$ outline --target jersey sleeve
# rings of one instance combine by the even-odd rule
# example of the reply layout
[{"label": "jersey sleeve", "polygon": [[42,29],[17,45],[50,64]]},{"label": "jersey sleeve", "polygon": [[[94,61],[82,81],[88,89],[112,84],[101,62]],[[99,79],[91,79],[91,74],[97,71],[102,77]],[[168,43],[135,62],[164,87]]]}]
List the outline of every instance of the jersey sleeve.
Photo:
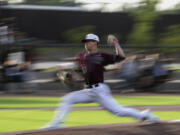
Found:
[{"label": "jersey sleeve", "polygon": [[125,57],[122,57],[118,55],[108,54],[109,53],[104,53],[102,54],[104,58],[104,65],[113,64],[117,62],[119,62],[125,59]]}]

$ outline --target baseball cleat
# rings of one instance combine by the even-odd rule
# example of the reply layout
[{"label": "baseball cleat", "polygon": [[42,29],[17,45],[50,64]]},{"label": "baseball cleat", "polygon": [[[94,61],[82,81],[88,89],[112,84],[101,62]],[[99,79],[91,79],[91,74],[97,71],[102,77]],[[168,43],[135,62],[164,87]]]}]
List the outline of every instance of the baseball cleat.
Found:
[{"label": "baseball cleat", "polygon": [[141,112],[141,113],[144,117],[142,121],[146,121],[155,123],[159,123],[160,121],[159,117],[158,117],[151,113],[152,112],[148,109]]}]

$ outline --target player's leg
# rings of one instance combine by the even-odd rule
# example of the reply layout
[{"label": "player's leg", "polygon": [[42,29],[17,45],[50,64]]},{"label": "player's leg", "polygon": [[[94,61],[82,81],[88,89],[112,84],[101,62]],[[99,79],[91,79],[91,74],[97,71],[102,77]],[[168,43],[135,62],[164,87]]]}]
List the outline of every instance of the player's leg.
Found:
[{"label": "player's leg", "polygon": [[125,107],[118,104],[117,102],[112,96],[110,92],[110,90],[108,86],[104,84],[102,84],[98,87],[94,89],[96,90],[93,91],[97,92],[97,99],[96,101],[100,104],[107,110],[114,114],[115,115],[119,116],[132,117],[136,119],[143,120],[147,117],[148,117],[149,113],[148,112],[144,113],[142,113],[138,110],[133,108]]},{"label": "player's leg", "polygon": [[55,115],[53,119],[47,126],[47,128],[50,127],[50,128],[53,127],[57,127],[60,125],[58,124],[63,124],[70,111],[72,110],[72,105],[74,104],[81,103],[85,103],[92,102],[94,101],[91,93],[88,89],[85,89],[83,90],[72,92],[63,97],[62,102],[61,100],[60,105],[56,110]]}]

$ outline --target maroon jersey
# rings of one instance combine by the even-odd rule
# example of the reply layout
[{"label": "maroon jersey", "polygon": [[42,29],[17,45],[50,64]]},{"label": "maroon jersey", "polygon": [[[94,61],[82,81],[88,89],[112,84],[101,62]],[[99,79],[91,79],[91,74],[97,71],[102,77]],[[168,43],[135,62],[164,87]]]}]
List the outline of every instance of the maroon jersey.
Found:
[{"label": "maroon jersey", "polygon": [[[114,55],[106,53],[100,52],[89,54],[86,52],[82,52],[77,55],[79,58],[79,63],[82,68],[83,74],[84,72],[85,80],[86,84],[91,85],[96,84],[102,82],[104,82],[104,76],[103,74],[104,70],[104,66],[110,64],[112,64],[116,62],[116,59],[117,55]],[[121,59],[117,61],[119,61],[125,58],[121,58]]]}]

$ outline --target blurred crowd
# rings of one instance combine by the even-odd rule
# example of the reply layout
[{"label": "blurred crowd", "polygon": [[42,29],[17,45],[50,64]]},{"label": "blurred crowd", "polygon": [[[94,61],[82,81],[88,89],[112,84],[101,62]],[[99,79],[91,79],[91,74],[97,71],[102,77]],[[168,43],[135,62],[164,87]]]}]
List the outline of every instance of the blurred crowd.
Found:
[{"label": "blurred crowd", "polygon": [[[114,79],[119,79],[124,80],[123,83],[117,84],[119,89],[127,89],[132,88],[139,89],[143,89],[148,87],[152,87],[167,81],[171,74],[171,71],[164,66],[164,62],[161,61],[159,54],[149,54],[151,55],[143,54],[135,54],[137,55],[132,55],[128,57],[123,61],[112,66],[116,68],[112,69],[105,68],[111,75]],[[37,58],[33,50],[35,48],[28,46],[27,46],[17,48],[15,47],[10,47],[4,48],[2,62],[2,69],[1,67],[2,75],[1,83],[7,83],[11,82],[16,83],[24,83],[27,88],[30,83],[28,83],[36,79],[37,70],[35,65],[37,64]],[[53,76],[56,78],[54,81],[60,80],[60,84],[61,83],[69,87],[75,86],[76,85],[80,85],[83,79],[82,72],[79,67],[79,66],[75,60],[69,60],[60,61],[58,62],[62,64],[55,65],[51,65],[50,69],[51,69],[52,74],[57,73],[57,76]],[[44,65],[40,63],[42,69],[47,69],[47,65],[52,63],[47,61]],[[41,75],[46,72],[41,72]],[[67,63],[73,63],[69,65]],[[48,79],[43,77],[42,79]],[[105,79],[109,79],[107,76]]]},{"label": "blurred crowd", "polygon": [[14,38],[14,33],[13,29],[12,24],[8,24],[0,23],[0,44],[10,44],[14,43],[15,39]]},{"label": "blurred crowd", "polygon": [[119,78],[126,80],[124,84],[121,84],[119,88],[128,88],[133,87],[139,89],[143,89],[148,87],[152,87],[164,82],[168,80],[165,79],[168,79],[169,76],[171,71],[169,71],[166,67],[165,69],[164,63],[160,60],[159,55],[160,54],[143,55],[145,54],[139,54],[137,55],[131,56],[124,61],[118,64],[118,69],[116,72],[116,77]]}]

